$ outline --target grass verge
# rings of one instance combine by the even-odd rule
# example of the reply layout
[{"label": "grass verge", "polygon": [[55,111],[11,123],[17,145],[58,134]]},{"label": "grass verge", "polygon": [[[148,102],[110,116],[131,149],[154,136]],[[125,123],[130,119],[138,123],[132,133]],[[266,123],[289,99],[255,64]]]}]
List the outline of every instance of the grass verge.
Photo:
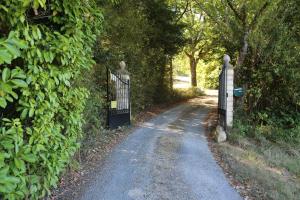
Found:
[{"label": "grass verge", "polygon": [[[234,187],[247,199],[264,199],[281,200],[285,199],[290,200],[300,200],[300,149],[299,145],[286,143],[275,143],[263,138],[259,138],[239,137],[239,129],[235,129],[229,137],[228,142],[219,144],[216,143],[211,140],[210,144],[211,148],[214,153],[217,160]],[[210,126],[208,128],[209,137],[212,139],[213,128],[216,123],[211,123],[216,121],[217,116],[215,111],[209,115]]]}]

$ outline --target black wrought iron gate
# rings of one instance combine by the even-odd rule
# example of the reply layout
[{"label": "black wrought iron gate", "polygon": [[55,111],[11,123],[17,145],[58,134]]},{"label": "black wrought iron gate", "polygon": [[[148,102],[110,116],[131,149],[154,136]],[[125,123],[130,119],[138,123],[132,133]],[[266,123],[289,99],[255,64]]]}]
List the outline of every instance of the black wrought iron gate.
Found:
[{"label": "black wrought iron gate", "polygon": [[107,92],[108,110],[107,123],[108,127],[112,129],[117,128],[121,126],[130,125],[131,121],[130,120],[131,116],[130,95],[130,82],[129,75],[119,74],[121,73],[113,73],[108,70],[107,75]]},{"label": "black wrought iron gate", "polygon": [[219,88],[218,103],[218,107],[219,123],[226,131],[226,119],[227,95],[227,79],[226,81],[227,73],[226,67],[227,66],[223,65],[222,70],[219,76]]}]

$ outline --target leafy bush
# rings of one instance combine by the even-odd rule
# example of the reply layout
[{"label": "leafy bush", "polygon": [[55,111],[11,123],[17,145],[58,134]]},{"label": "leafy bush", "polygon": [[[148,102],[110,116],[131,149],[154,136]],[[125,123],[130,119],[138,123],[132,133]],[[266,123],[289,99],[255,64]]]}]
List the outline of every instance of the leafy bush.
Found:
[{"label": "leafy bush", "polygon": [[[300,6],[299,1],[289,0],[283,1],[279,1],[271,2],[269,7],[258,22],[255,31],[251,32],[248,39],[249,43],[249,50],[246,56],[246,60],[242,65],[235,68],[235,84],[238,86],[244,86],[246,90],[246,94],[243,100],[243,110],[247,113],[250,123],[254,130],[255,134],[260,135],[272,141],[291,141],[298,142],[300,135],[299,129],[300,121],[299,109],[300,101],[300,74],[299,65],[300,61],[299,52],[300,48],[299,31],[300,26],[299,22],[300,18],[299,12]],[[237,52],[236,47],[227,48],[228,52],[233,50]],[[238,32],[234,33],[238,38]],[[256,1],[251,2],[254,6]]]},{"label": "leafy bush", "polygon": [[[230,137],[231,141],[236,142],[243,137],[247,137],[255,139],[259,141],[262,140],[267,140],[271,142],[278,143],[284,142],[285,143],[289,143],[289,145],[300,145],[300,122],[298,117],[298,121],[294,121],[293,118],[288,115],[285,117],[276,117],[271,114],[263,113],[254,113],[250,116],[245,113],[241,112],[241,110],[237,110],[234,121],[234,125]],[[290,124],[290,127],[285,125]]]},{"label": "leafy bush", "polygon": [[200,78],[199,76],[200,83],[203,88],[213,89],[217,89],[219,85],[219,76],[222,65],[220,62],[213,61],[211,62],[206,63],[208,64],[203,63],[199,69],[200,73],[199,72]]},{"label": "leafy bush", "polygon": [[78,141],[82,134],[81,128],[83,121],[82,113],[85,107],[85,101],[88,96],[88,91],[73,82],[81,75],[82,71],[89,70],[94,63],[92,56],[92,47],[99,32],[102,17],[93,1],[83,1],[77,0],[69,1],[23,0],[25,1],[3,0],[0,5],[0,60],[2,80],[0,82],[1,129],[0,136],[0,198],[7,199],[38,199],[50,192],[50,188],[56,185],[59,175],[79,146]]}]

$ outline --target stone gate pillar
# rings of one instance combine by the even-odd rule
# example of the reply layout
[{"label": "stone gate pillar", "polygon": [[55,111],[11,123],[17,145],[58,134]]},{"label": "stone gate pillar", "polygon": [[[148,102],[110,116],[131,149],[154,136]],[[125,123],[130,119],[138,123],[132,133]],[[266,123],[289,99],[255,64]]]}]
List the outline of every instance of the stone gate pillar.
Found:
[{"label": "stone gate pillar", "polygon": [[234,91],[234,71],[233,67],[230,63],[230,57],[227,55],[225,55],[224,58],[224,62],[226,69],[226,91],[227,95],[226,112],[226,124],[228,128],[232,127],[233,123],[233,111]]}]

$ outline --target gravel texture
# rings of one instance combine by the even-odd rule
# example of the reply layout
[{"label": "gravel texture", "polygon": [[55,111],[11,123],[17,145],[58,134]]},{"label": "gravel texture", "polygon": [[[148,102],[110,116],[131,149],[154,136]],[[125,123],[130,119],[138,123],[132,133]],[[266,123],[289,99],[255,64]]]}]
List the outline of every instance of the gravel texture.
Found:
[{"label": "gravel texture", "polygon": [[82,200],[201,200],[238,200],[242,199],[239,195],[228,183],[221,169],[217,164],[212,155],[208,147],[207,141],[205,136],[204,123],[205,118],[211,107],[213,100],[209,97],[201,97],[203,98],[194,99],[159,115],[153,119],[144,123],[118,145],[107,159],[99,172],[84,190],[80,198]]}]

